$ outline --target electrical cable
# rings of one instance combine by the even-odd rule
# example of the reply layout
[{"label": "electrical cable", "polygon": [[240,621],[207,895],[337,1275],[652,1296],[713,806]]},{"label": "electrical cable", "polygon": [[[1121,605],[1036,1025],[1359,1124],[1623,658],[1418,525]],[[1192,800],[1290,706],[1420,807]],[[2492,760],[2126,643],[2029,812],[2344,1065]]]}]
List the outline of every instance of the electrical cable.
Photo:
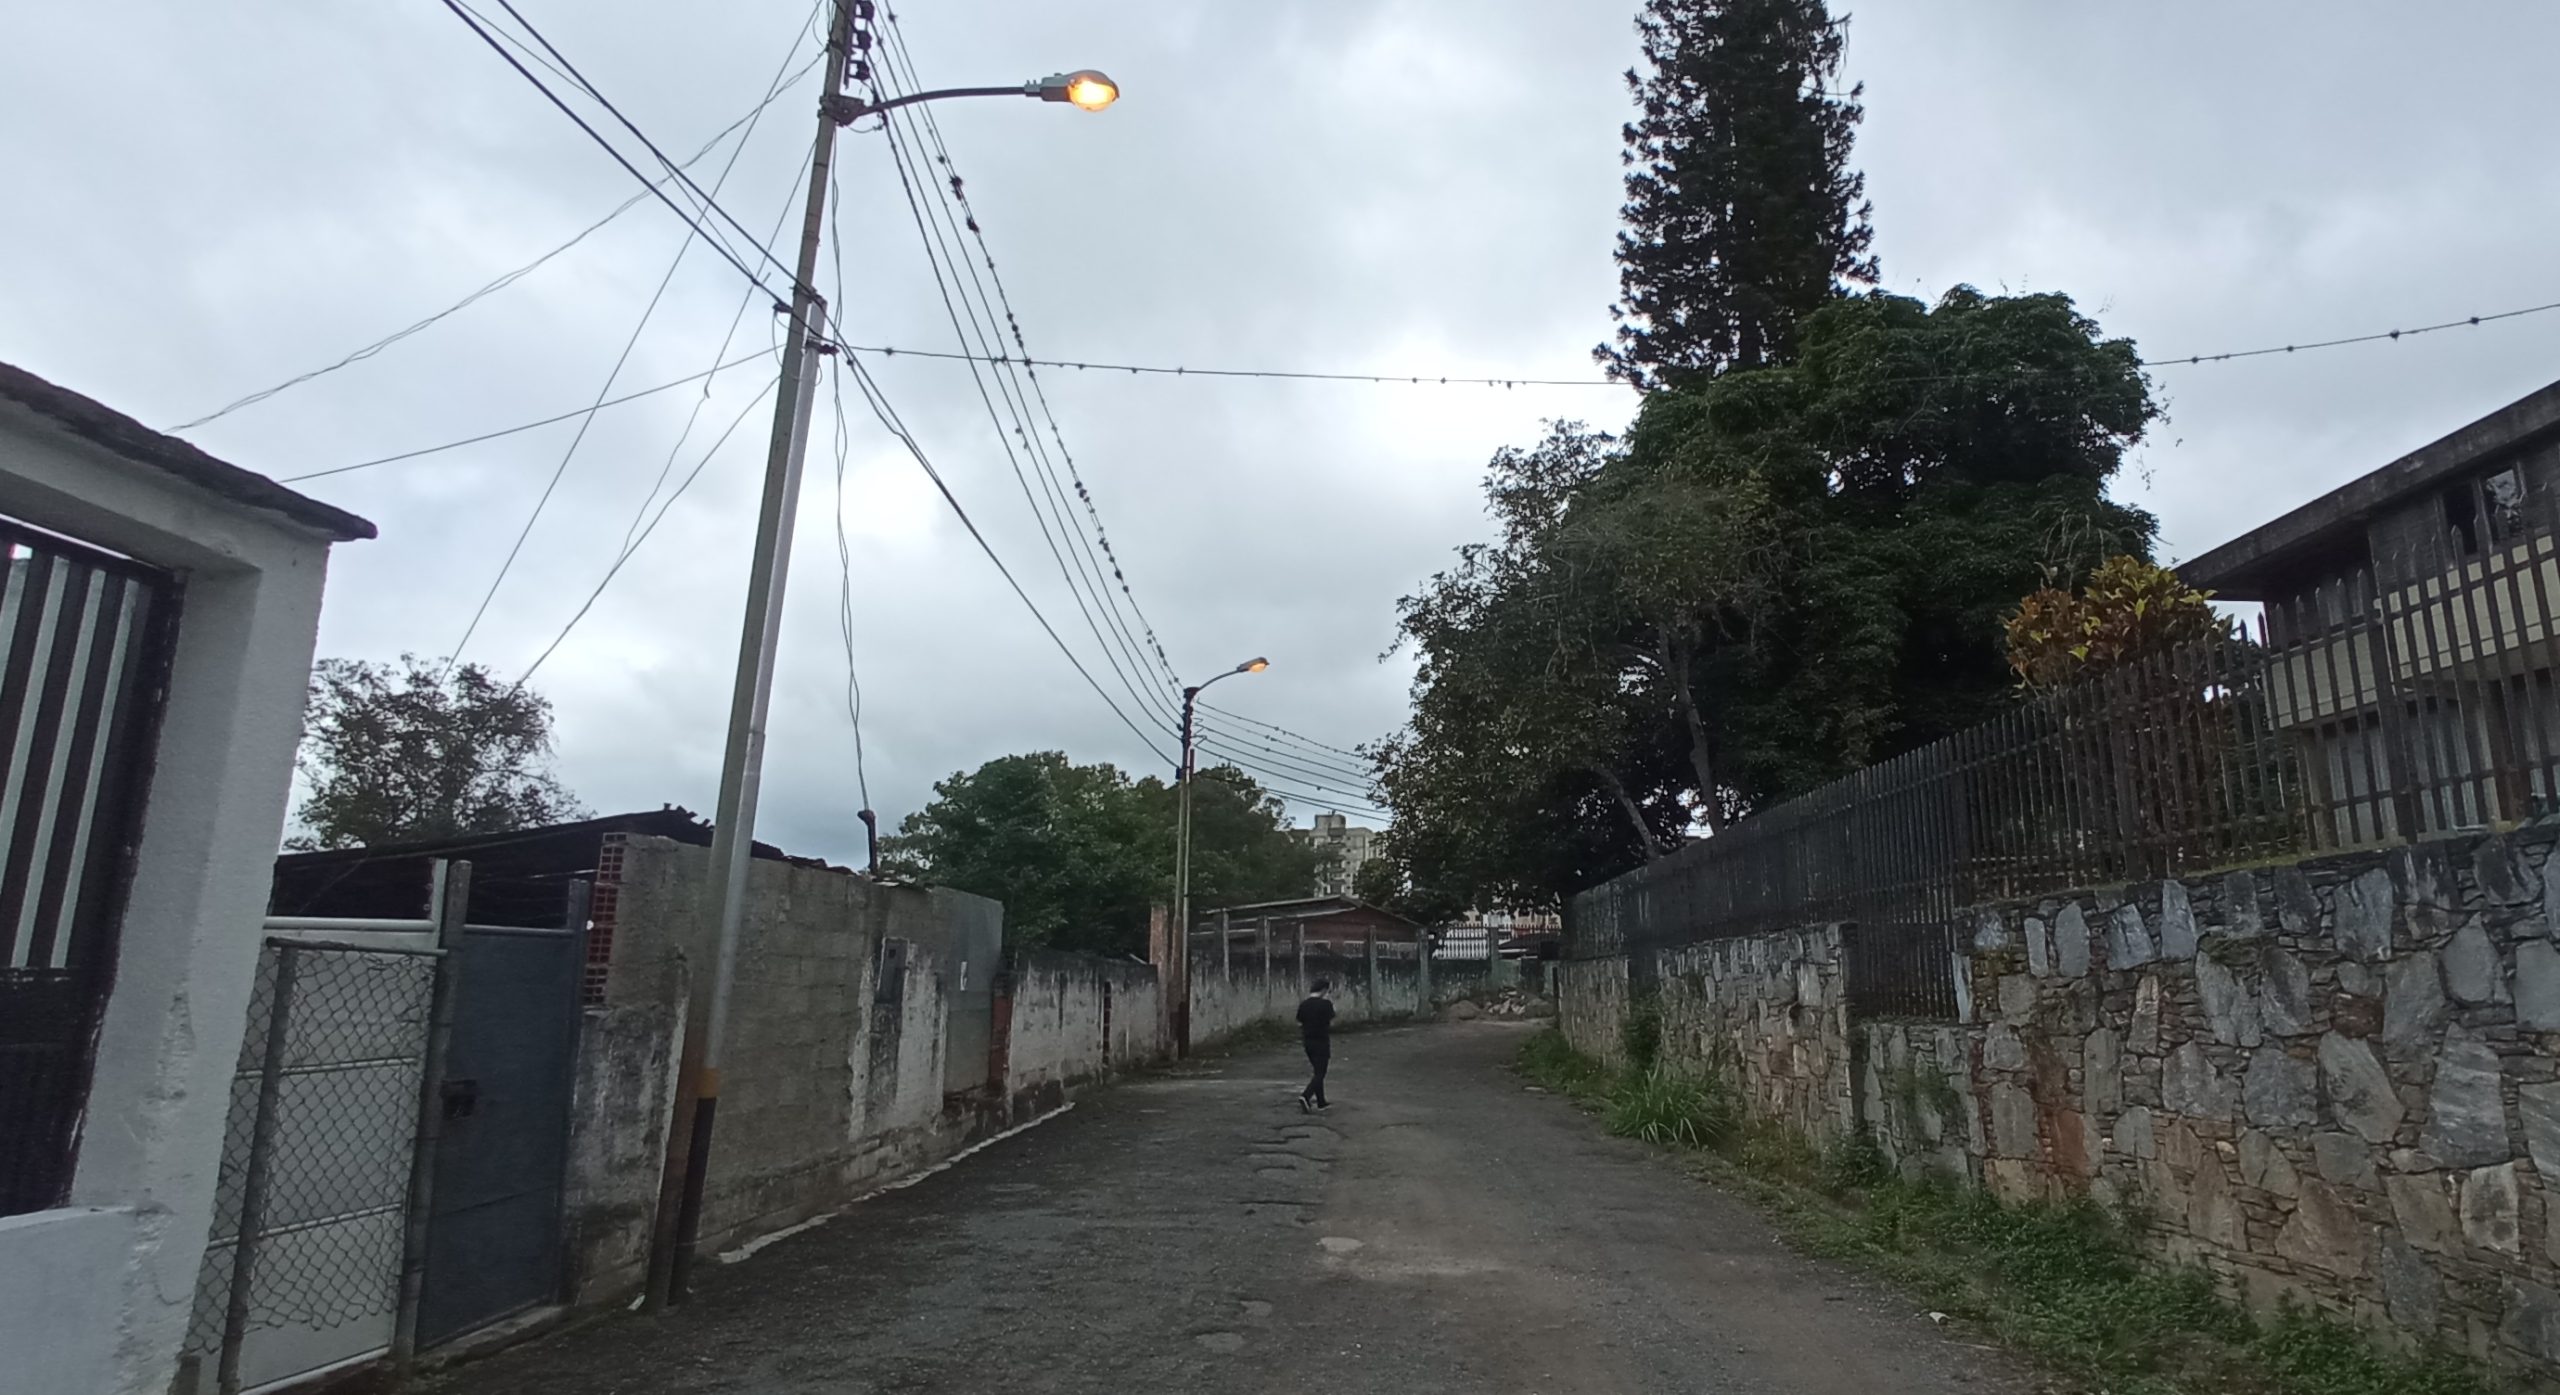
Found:
[{"label": "electrical cable", "polygon": [[[609,396],[697,239],[697,228],[689,225],[666,269],[631,330],[590,407],[564,451],[460,637],[448,652],[445,669],[449,672],[476,633],[582,445],[602,404]],[[729,155],[706,197],[715,198],[733,174],[764,109],[769,105],[800,47],[803,20],[769,81],[766,97]],[[655,498],[655,484],[648,498]]]},{"label": "electrical cable", "polygon": [[[740,236],[753,244],[753,235],[656,145],[654,141],[609,99],[508,0],[497,0],[498,5],[567,70],[572,80],[645,147],[675,179],[699,198],[705,210],[716,215]],[[759,244],[753,249],[785,277],[795,291],[805,290],[814,296],[814,287],[802,287],[795,270]],[[706,232],[706,239],[726,248],[725,241]],[[445,0],[450,7],[458,0]]]},{"label": "electrical cable", "polygon": [[[1049,429],[1049,433],[1093,529],[1093,542],[1085,544],[1089,558],[1096,542],[1102,556],[1094,562],[1097,580],[1105,558],[1112,576],[1168,687],[1178,692],[1181,683],[1152,624],[1137,599],[1102,520],[1097,500],[1082,478],[1035,366],[1026,363],[1022,369]],[[946,184],[984,263],[1016,350],[1028,356],[1027,340],[987,238],[929,104],[919,104],[909,110],[919,120],[948,179]],[[923,83],[895,13],[884,8],[885,63],[902,66],[909,90],[922,90]],[[1117,627],[1126,639],[1132,626],[1118,618],[1118,605],[1106,596]],[[1049,474],[1053,490],[1056,486],[1054,469]]]},{"label": "electrical cable", "polygon": [[736,430],[781,382],[778,376],[751,398],[705,453],[636,538],[617,558],[555,637],[515,681],[515,687],[521,687],[533,677],[595,605],[628,561],[634,556]]},{"label": "electrical cable", "polygon": [[1350,757],[1355,760],[1365,760],[1361,753],[1318,741],[1286,728],[1203,702],[1200,707],[1221,716],[1284,736],[1319,750]]},{"label": "electrical cable", "polygon": [[[1071,548],[1062,548],[1048,508],[1044,508],[1005,428],[1004,413],[1012,410],[1020,423],[1020,409],[1008,394],[1005,408],[999,408],[995,397],[1005,389],[1000,377],[997,393],[990,393],[984,376],[972,365],[972,379],[1009,465],[1075,604],[1118,680],[1160,730],[1170,731],[1159,708],[1150,706],[1147,690],[1131,679],[1101,622],[1096,620],[1069,554]],[[967,286],[958,283],[958,261],[927,218],[904,142],[900,141],[893,111],[883,125],[904,195],[953,330],[965,349],[973,334],[985,337],[977,303],[968,301]],[[1056,527],[1067,528],[1070,520],[1060,517]],[[945,262],[953,265],[947,276]]]},{"label": "electrical cable", "polygon": [[922,468],[968,532],[1061,653],[1110,710],[1137,736],[1142,746],[1162,762],[1170,759],[1117,703],[1062,638],[957,499],[948,484],[858,360],[847,360],[857,387],[882,425],[903,444],[912,458]]},{"label": "electrical cable", "polygon": [[[1393,374],[1217,368],[1031,358],[1025,355],[999,355],[981,361],[1011,361],[1045,367],[1179,377],[1352,382],[1407,385],[1626,387],[1611,379],[1549,379],[1526,377],[1471,377],[1437,373]],[[2199,365],[2405,339],[2457,328],[2472,327],[2560,310],[2558,301],[2418,326],[2308,342],[2208,353],[2141,358],[2136,367],[2159,368]],[[845,351],[888,358],[902,357],[953,360],[972,356],[946,351],[893,346],[845,344]],[[1924,375],[1885,381],[1894,382],[1947,381],[1989,374],[1971,373],[1948,375]]]},{"label": "electrical cable", "polygon": [[[833,431],[835,450],[833,522],[840,569],[839,620],[847,672],[847,703],[853,738],[858,792],[866,819],[873,808],[868,790],[862,719],[863,699],[856,658],[851,553],[845,522],[846,480],[850,450],[850,432],[842,390],[842,354],[830,355],[829,372],[833,405]],[[836,211],[841,207],[840,180],[831,176],[831,196],[828,209],[836,304],[844,301],[843,238]]]},{"label": "electrical cable", "polygon": [[585,416],[598,409],[617,406],[714,377],[719,373],[770,357],[770,350],[760,350],[717,364],[713,368],[617,397],[595,406],[570,411],[440,444],[326,469],[279,477],[280,483],[294,483],[393,464],[499,439]]},{"label": "electrical cable", "polygon": [[[335,361],[244,396],[212,412],[167,428],[172,433],[192,429],[273,397],[285,391],[370,358],[512,284],[570,250],[651,196],[647,189],[632,195],[603,217],[531,261],[496,278],[443,309],[349,353]],[[685,162],[688,166],[704,159],[731,134],[752,122],[781,95],[781,91],[817,65],[816,59],[789,75],[764,102],[717,132]]]},{"label": "electrical cable", "polygon": [[[700,214],[689,214],[668,195],[658,182],[648,178],[627,157],[544,83],[497,39],[467,12],[458,0],[442,0],[446,7],[521,76],[575,124],[593,141],[682,220],[693,226],[741,275],[773,295],[760,276],[746,265],[726,243],[711,231],[700,227]],[[667,167],[676,182],[693,187],[681,167],[659,154],[660,162]],[[626,120],[622,123],[629,129],[630,123]]]}]

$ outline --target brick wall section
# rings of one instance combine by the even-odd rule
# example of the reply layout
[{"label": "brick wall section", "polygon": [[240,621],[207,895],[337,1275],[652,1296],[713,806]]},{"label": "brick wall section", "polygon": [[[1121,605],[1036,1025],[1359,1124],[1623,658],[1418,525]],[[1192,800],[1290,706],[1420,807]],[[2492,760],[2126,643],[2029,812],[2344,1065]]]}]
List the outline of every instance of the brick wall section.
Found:
[{"label": "brick wall section", "polygon": [[[2503,1364],[2560,1370],[2560,877],[2549,829],[1990,906],[1963,917],[1972,941],[1958,963],[1965,1022],[1851,1024],[1828,1008],[1828,941],[1818,929],[1666,952],[1659,961],[1666,1050],[1682,1061],[1732,1060],[1755,1101],[1825,1137],[1861,1121],[1907,1170],[1951,1169],[2012,1198],[2085,1196],[2143,1202],[2161,1255],[2205,1265],[2261,1307],[2286,1296]],[[1582,1050],[1613,1056],[1625,1010],[1626,961],[1618,958],[1560,966],[1563,1027]],[[1808,983],[1826,1000],[1808,1013]]]}]

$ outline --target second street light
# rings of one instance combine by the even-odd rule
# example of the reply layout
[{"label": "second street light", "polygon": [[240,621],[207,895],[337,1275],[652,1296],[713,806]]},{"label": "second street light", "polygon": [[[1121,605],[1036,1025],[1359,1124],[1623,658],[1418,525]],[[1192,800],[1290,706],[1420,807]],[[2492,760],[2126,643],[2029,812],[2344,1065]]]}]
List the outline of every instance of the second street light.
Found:
[{"label": "second street light", "polygon": [[828,74],[813,155],[781,363],[778,398],[761,501],[715,819],[707,910],[717,926],[712,985],[700,1051],[689,1072],[691,1106],[673,1252],[662,1289],[653,1263],[651,1295],[681,1298],[686,1288],[697,1241],[717,1107],[792,533],[820,358],[838,350],[825,301],[814,290],[836,131],[856,119],[905,105],[959,96],[1025,96],[1099,111],[1117,99],[1118,87],[1098,71],[1081,70],[1010,86],[926,91],[866,103],[844,89],[855,65],[855,22],[871,15],[868,0],[836,0],[827,45]]},{"label": "second street light", "polygon": [[1174,933],[1170,936],[1175,986],[1174,1039],[1177,1052],[1187,1052],[1189,1041],[1190,978],[1189,973],[1191,846],[1191,784],[1196,762],[1196,700],[1207,687],[1224,678],[1263,671],[1270,666],[1267,658],[1255,657],[1198,685],[1184,687],[1180,734],[1181,748],[1177,779],[1177,841],[1175,875]]}]

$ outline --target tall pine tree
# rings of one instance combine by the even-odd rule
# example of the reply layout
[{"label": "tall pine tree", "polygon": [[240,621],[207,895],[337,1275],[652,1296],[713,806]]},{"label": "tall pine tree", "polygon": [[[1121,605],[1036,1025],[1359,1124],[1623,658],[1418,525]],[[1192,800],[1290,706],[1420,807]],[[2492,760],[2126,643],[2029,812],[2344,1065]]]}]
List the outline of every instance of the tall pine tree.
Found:
[{"label": "tall pine tree", "polygon": [[1617,247],[1621,285],[1616,342],[1594,350],[1613,375],[1643,388],[1693,384],[1730,368],[1753,368],[1788,358],[1796,324],[1845,284],[1874,285],[1879,277],[1862,175],[1848,168],[1863,88],[1836,89],[1844,50],[1843,21],[1830,18],[1824,0],[1648,0],[1637,22],[1648,71],[1628,70],[1641,117],[1624,128],[1627,201]]}]

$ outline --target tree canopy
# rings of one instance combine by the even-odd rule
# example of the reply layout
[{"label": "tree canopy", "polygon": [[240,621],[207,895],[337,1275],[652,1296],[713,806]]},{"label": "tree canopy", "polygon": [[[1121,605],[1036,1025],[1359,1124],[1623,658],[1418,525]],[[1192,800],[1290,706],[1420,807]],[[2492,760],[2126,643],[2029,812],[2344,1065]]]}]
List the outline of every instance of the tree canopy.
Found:
[{"label": "tree canopy", "polygon": [[[1155,776],[1134,780],[1111,764],[1077,765],[1057,751],[1003,756],[937,783],[933,801],[908,817],[882,847],[887,870],[999,900],[1005,904],[1008,943],[1100,953],[1144,953],[1150,907],[1170,901],[1177,791]],[[1320,854],[1287,831],[1284,806],[1239,770],[1221,765],[1198,771],[1193,792],[1193,905],[1205,908],[1305,896],[1314,882]]]},{"label": "tree canopy", "polygon": [[508,831],[583,817],[585,812],[550,771],[552,712],[548,700],[525,687],[500,684],[481,665],[448,666],[404,654],[398,664],[328,658],[315,664],[298,767],[308,783],[308,794],[296,813],[306,832],[288,841],[296,849],[333,849]]},{"label": "tree canopy", "polygon": [[1637,22],[1645,65],[1626,74],[1639,114],[1623,131],[1626,199],[1616,253],[1621,281],[1616,342],[1594,351],[1614,375],[1646,388],[1690,384],[1721,371],[1785,360],[1800,322],[1845,286],[1875,285],[1879,275],[1862,176],[1848,165],[1861,114],[1860,89],[1839,90],[1845,33],[1821,0],[1648,0]]},{"label": "tree canopy", "polygon": [[1375,753],[1398,822],[1389,846],[1409,884],[1489,902],[1545,903],[1662,852],[1680,839],[1983,719],[2012,697],[2003,623],[2041,576],[2076,577],[2110,554],[2147,555],[2155,522],[2103,491],[2157,411],[2130,342],[2108,339],[2062,295],[1991,297],[1961,286],[1933,305],[1885,293],[1841,298],[1800,322],[1794,361],[1650,395],[1624,440],[1559,423],[1536,448],[1498,453],[1486,485],[1498,532],[1401,603],[1402,637],[1419,659],[1410,727]]}]

